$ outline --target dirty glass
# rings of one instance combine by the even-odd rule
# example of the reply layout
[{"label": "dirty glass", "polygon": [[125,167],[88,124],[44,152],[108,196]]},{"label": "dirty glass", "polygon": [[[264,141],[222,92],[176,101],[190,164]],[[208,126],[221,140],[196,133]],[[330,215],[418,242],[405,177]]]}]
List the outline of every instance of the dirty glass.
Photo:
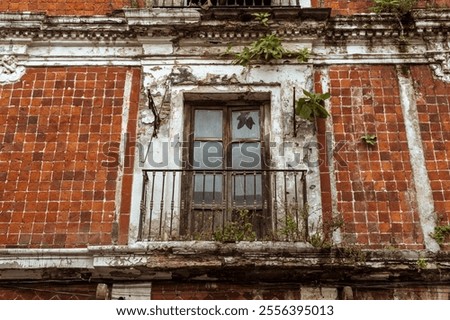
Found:
[{"label": "dirty glass", "polygon": [[194,138],[215,138],[219,139],[222,138],[222,133],[223,129],[222,122],[222,110],[195,110],[195,121]]}]

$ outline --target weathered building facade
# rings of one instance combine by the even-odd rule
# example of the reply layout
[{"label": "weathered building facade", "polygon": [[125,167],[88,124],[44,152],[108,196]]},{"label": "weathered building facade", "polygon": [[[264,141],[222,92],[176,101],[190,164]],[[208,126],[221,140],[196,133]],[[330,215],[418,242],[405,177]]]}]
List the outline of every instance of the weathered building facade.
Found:
[{"label": "weathered building facade", "polygon": [[[0,6],[0,298],[4,299],[79,299],[108,298],[181,299],[449,299],[450,287],[449,225],[450,221],[450,70],[450,14],[448,1],[418,1],[413,10],[400,13],[371,13],[372,1],[180,1],[37,1],[4,1]],[[331,94],[323,103],[330,117],[305,120],[296,113],[297,101],[309,92]],[[272,39],[268,47],[283,53],[271,60],[263,54],[243,65],[236,62],[263,39]]]}]

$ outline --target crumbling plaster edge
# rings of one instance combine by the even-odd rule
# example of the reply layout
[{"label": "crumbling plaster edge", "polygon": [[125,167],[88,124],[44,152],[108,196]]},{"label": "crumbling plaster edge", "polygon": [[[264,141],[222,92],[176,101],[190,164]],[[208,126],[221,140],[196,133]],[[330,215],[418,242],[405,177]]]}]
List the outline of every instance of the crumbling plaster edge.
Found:
[{"label": "crumbling plaster edge", "polygon": [[[326,250],[314,248],[309,243],[297,242],[247,242],[225,243],[210,241],[173,241],[169,242],[141,242],[130,245],[120,245],[90,246],[86,248],[42,249],[0,249],[0,269],[27,269],[64,268],[87,269],[99,267],[97,262],[101,262],[100,266],[110,265],[118,267],[130,267],[144,263],[153,257],[162,255],[183,257],[205,255],[210,255],[228,257],[245,257],[260,258],[262,263],[270,257],[279,257],[284,255],[289,260],[298,260],[299,265],[307,260],[322,259],[335,261],[338,249],[330,249]],[[360,263],[374,264],[374,266],[385,265],[396,263],[415,262],[419,259],[438,260],[444,264],[450,266],[450,253],[442,252],[437,254],[424,250],[363,250],[367,255],[367,260]]]}]

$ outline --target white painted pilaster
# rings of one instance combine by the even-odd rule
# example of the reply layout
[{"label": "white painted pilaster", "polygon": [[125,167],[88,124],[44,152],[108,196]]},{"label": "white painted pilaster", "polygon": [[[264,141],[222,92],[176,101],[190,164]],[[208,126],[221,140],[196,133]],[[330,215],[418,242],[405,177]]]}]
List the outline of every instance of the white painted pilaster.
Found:
[{"label": "white painted pilaster", "polygon": [[434,230],[436,223],[436,216],[434,210],[434,202],[431,188],[426,166],[425,159],[419,125],[419,122],[413,84],[411,78],[404,75],[399,67],[397,71],[399,83],[401,103],[405,125],[407,139],[415,187],[418,210],[421,225],[423,234],[425,247],[432,252],[436,252],[440,249],[438,244],[430,235]]}]

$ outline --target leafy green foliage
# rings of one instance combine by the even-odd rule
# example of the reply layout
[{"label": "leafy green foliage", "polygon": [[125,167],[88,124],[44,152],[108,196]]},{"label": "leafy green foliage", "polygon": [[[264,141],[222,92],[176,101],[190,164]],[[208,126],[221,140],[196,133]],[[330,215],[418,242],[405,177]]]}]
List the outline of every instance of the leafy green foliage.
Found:
[{"label": "leafy green foliage", "polygon": [[376,135],[366,134],[361,137],[361,138],[364,142],[371,146],[373,146],[377,143],[377,139]]},{"label": "leafy green foliage", "polygon": [[253,230],[253,226],[250,221],[251,217],[248,210],[241,210],[236,221],[233,221],[225,225],[223,229],[215,232],[213,236],[216,241],[228,242],[243,241],[256,241],[256,234]]},{"label": "leafy green foliage", "polygon": [[434,228],[434,232],[430,235],[438,244],[442,244],[450,234],[450,223],[449,225],[441,226],[437,226]]},{"label": "leafy green foliage", "polygon": [[295,218],[292,214],[286,214],[286,216],[283,227],[281,228],[280,233],[282,237],[285,241],[298,241],[303,240],[302,232],[299,229],[298,223],[297,222]]},{"label": "leafy green foliage", "polygon": [[262,26],[268,27],[269,25],[269,21],[271,14],[267,12],[258,12],[260,13],[255,13],[251,14],[255,17],[255,20],[260,22]]},{"label": "leafy green foliage", "polygon": [[308,50],[310,49],[304,48],[299,50],[295,53],[296,52],[292,52],[291,54],[296,54],[297,56],[297,60],[300,62],[306,62],[308,61],[310,56],[310,51]]},{"label": "leafy green foliage", "polygon": [[416,4],[418,0],[374,0],[375,6],[371,9],[376,13],[393,13],[399,15],[404,15],[411,11]]},{"label": "leafy green foliage", "polygon": [[236,58],[235,63],[245,66],[249,64],[251,60],[256,60],[263,59],[267,61],[274,59],[281,59],[286,52],[281,43],[281,39],[274,34],[270,34],[260,38],[256,41],[251,44],[250,47],[244,47],[242,52],[236,54]]},{"label": "leafy green foliage", "polygon": [[417,269],[420,270],[426,269],[428,265],[427,260],[423,258],[419,258],[416,263]]},{"label": "leafy green foliage", "polygon": [[318,233],[315,233],[309,237],[309,243],[315,248],[327,248],[331,247],[331,244],[325,241],[325,239],[322,234]]},{"label": "leafy green foliage", "polygon": [[310,92],[303,90],[305,97],[299,98],[296,102],[296,114],[302,118],[306,120],[313,121],[317,117],[322,118],[326,118],[330,115],[323,105],[323,103],[325,100],[330,98],[330,93],[318,94]]},{"label": "leafy green foliage", "polygon": [[[266,34],[250,44],[251,45],[243,48],[241,52],[235,54],[235,58],[234,63],[244,66],[248,66],[252,60],[262,60],[269,61],[274,59],[289,58],[296,56],[299,62],[307,62],[311,52],[306,48],[301,49],[295,52],[295,51],[286,50],[282,45],[281,39],[274,34]],[[253,13],[254,19],[264,26],[268,27],[271,14],[267,12],[261,12],[259,13]],[[224,55],[227,55],[231,53],[232,46],[229,45]]]}]

